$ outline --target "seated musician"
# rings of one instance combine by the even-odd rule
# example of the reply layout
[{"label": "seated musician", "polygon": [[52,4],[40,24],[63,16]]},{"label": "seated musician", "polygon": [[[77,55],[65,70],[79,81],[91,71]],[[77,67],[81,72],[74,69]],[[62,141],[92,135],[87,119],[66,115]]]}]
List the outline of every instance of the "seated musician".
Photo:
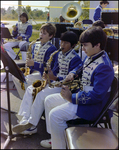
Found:
[{"label": "seated musician", "polygon": [[82,33],[79,40],[82,44],[83,45],[82,49],[86,52],[87,56],[83,63],[83,66],[80,65],[77,67],[67,75],[65,81],[69,81],[74,80],[77,75],[83,76],[80,79],[80,88],[76,91],[71,92],[68,87],[69,86],[63,85],[62,88],[61,93],[58,93],[47,96],[44,102],[45,110],[45,115],[47,127],[47,132],[52,135],[51,136],[51,140],[44,140],[40,142],[41,146],[46,147],[52,147],[52,149],[66,149],[65,136],[65,130],[67,127],[66,121],[80,117],[86,120],[92,121],[96,119],[102,110],[104,106],[107,102],[110,96],[110,89],[112,82],[114,78],[114,72],[112,64],[107,54],[104,50],[107,38],[105,33],[104,32],[101,27],[90,27]]},{"label": "seated musician", "polygon": [[[14,38],[13,41],[8,42],[4,44],[4,47],[7,52],[12,59],[14,60],[16,58],[16,54],[12,48],[16,46],[18,46],[20,48],[27,42],[29,42],[29,38],[31,37],[32,33],[32,26],[28,21],[28,17],[26,13],[22,13],[20,16],[21,25],[20,23],[15,24],[17,25],[13,27],[13,29],[12,34]],[[26,52],[22,51],[21,50],[22,55],[22,59],[25,60],[26,60]]]},{"label": "seated musician", "polygon": [[[62,34],[60,40],[61,38],[61,51],[57,50],[59,51],[57,53],[53,53],[50,58],[51,62],[49,62],[49,67],[51,66],[51,69],[49,68],[48,75],[49,79],[53,81],[52,82],[47,84],[45,88],[38,92],[34,101],[33,100],[32,93],[34,88],[33,85],[29,86],[26,91],[23,98],[18,115],[23,116],[23,117],[19,124],[18,124],[13,127],[13,131],[18,133],[25,134],[32,134],[37,132],[37,126],[40,119],[44,110],[44,103],[45,97],[49,95],[50,94],[56,93],[60,93],[61,91],[61,87],[56,87],[52,88],[48,85],[55,83],[58,81],[63,80],[69,72],[77,66],[77,65],[82,63],[81,59],[78,55],[73,48],[77,43],[78,39],[76,34],[75,33],[71,31],[67,31]],[[44,73],[44,77],[46,80],[46,73]]]},{"label": "seated musician", "polygon": [[33,41],[33,43],[36,43],[29,46],[32,47],[27,51],[32,51],[32,57],[31,59],[27,58],[26,65],[30,67],[30,72],[27,76],[26,74],[26,80],[27,84],[25,83],[24,82],[24,87],[20,87],[22,86],[18,79],[13,76],[13,81],[17,89],[19,95],[21,99],[22,99],[25,92],[25,89],[35,81],[35,80],[40,79],[41,79],[44,71],[44,68],[43,63],[48,61],[49,58],[51,54],[52,53],[57,50],[55,46],[52,44],[51,44],[50,40],[54,37],[56,32],[56,28],[53,24],[49,23],[48,23],[41,25],[39,37],[40,41]]}]

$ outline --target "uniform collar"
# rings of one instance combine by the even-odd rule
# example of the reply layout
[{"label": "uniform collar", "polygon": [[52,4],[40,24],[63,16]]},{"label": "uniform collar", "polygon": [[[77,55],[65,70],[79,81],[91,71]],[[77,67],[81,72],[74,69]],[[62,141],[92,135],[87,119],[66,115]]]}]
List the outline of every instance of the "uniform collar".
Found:
[{"label": "uniform collar", "polygon": [[63,54],[62,52],[63,56],[66,56],[74,49],[70,49],[69,51]]},{"label": "uniform collar", "polygon": [[99,53],[95,54],[94,55],[89,57],[90,60],[91,58],[91,61],[103,55],[104,54],[104,50],[101,50]]},{"label": "uniform collar", "polygon": [[102,10],[102,6],[100,5],[99,6]]}]

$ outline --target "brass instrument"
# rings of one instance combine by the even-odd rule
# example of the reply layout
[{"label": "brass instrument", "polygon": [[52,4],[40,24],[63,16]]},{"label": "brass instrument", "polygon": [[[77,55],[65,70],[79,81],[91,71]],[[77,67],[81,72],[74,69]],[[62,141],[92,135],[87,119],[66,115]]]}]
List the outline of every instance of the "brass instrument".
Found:
[{"label": "brass instrument", "polygon": [[71,91],[74,90],[81,88],[80,84],[80,80],[76,80],[68,81],[62,80],[64,81],[58,81],[54,83],[52,83],[52,87],[61,87],[63,85],[67,85]]},{"label": "brass instrument", "polygon": [[74,24],[74,28],[84,29],[83,28],[83,26],[82,21],[79,21]]},{"label": "brass instrument", "polygon": [[33,102],[35,98],[38,92],[39,92],[46,87],[47,81],[45,80],[37,80],[31,85],[34,87],[32,95],[33,97]]},{"label": "brass instrument", "polygon": [[[27,53],[27,58],[31,59],[32,55],[31,57],[32,53],[31,52],[32,46],[35,42],[41,40],[39,39],[32,41],[29,46]],[[19,69],[24,73],[25,77],[26,76],[30,74],[30,69],[31,68],[27,67],[27,63],[24,65],[26,66]],[[25,89],[24,83],[20,81],[21,85],[21,87],[24,91]]]},{"label": "brass instrument", "polygon": [[103,28],[103,30],[106,34],[108,36],[114,36],[114,33],[112,29],[108,28]]},{"label": "brass instrument", "polygon": [[[66,81],[65,80],[65,79],[61,81],[56,81],[50,84],[52,86],[49,86],[53,88],[56,87],[61,87],[63,85],[68,85],[68,86],[71,91],[74,90],[79,89],[81,87],[80,82],[80,80]],[[47,63],[48,65],[49,67],[51,63],[51,62],[53,59],[54,54],[60,51],[61,50],[63,49],[60,49],[58,50],[51,55],[50,58]]]},{"label": "brass instrument", "polygon": [[[47,83],[47,80],[37,80],[31,85],[34,87],[32,95],[33,96],[33,100],[34,100],[38,92],[39,92],[46,87]],[[50,66],[53,59],[53,56],[61,50],[60,48],[59,50],[58,50],[51,54],[51,55],[46,64],[44,62],[45,67],[44,70],[47,74],[47,75],[49,86],[51,86],[50,80],[48,74],[48,69]]]},{"label": "brass instrument", "polygon": [[75,2],[71,2],[67,4],[63,7],[63,8],[61,12],[62,15],[64,19],[69,20],[67,21],[72,21],[76,19],[81,15],[82,11],[82,10],[79,4]]}]

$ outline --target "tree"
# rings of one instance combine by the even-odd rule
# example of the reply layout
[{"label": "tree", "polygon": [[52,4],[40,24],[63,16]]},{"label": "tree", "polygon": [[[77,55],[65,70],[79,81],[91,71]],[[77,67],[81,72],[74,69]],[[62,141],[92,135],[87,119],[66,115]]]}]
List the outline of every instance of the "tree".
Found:
[{"label": "tree", "polygon": [[14,16],[16,13],[16,12],[13,8],[12,13]]},{"label": "tree", "polygon": [[11,14],[13,9],[14,9],[14,5],[13,7],[8,7],[7,12],[9,14]]},{"label": "tree", "polygon": [[28,4],[28,6],[26,6],[26,10],[27,12],[31,12],[31,8]]},{"label": "tree", "polygon": [[[82,12],[80,17],[79,18],[80,22],[81,21],[85,19],[89,19],[89,9],[82,9]],[[90,1],[78,1],[78,4],[82,6],[80,7],[89,8],[90,6]]]},{"label": "tree", "polygon": [[3,15],[3,17],[6,13],[6,9],[4,8],[0,8],[1,10],[1,15]]}]

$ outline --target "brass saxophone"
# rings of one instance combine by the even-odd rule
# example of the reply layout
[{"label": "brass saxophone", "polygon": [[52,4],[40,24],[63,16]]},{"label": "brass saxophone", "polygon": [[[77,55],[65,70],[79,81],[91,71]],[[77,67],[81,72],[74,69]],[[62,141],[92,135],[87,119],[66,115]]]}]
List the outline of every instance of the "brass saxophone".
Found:
[{"label": "brass saxophone", "polygon": [[[63,85],[68,85],[68,86],[71,91],[81,88],[82,90],[82,87],[80,79],[76,80],[77,79],[70,81],[65,81],[65,78],[64,80],[58,81],[51,83],[51,86],[52,88],[57,87],[61,87]],[[76,78],[76,75],[73,77]],[[82,68],[81,67],[81,69],[82,69]],[[79,70],[78,69],[78,71],[79,71]]]},{"label": "brass saxophone", "polygon": [[65,81],[65,79],[61,81],[57,81],[54,83],[52,83],[52,87],[61,87],[63,85],[67,85],[71,91],[81,88],[82,89],[81,87],[80,80],[79,80]]},{"label": "brass saxophone", "polygon": [[[33,82],[32,86],[34,87],[32,94],[33,98],[33,102],[35,98],[38,92],[39,92],[46,87],[47,83],[47,80],[35,80],[37,81]],[[51,63],[53,60],[53,56],[61,50],[60,48],[59,50],[58,50],[51,54],[49,59],[48,60],[46,64],[44,62],[44,67],[45,65],[44,70],[47,75],[49,86],[51,86],[50,80],[48,74],[48,68],[50,67]]]},{"label": "brass saxophone", "polygon": [[[29,46],[27,53],[27,58],[31,59],[32,55],[31,51],[32,47],[33,44],[37,42],[35,41],[40,41],[40,39],[39,39],[32,41]],[[27,63],[24,65],[26,66],[19,69],[24,73],[25,77],[26,76],[30,74],[30,69],[31,68],[27,67]],[[25,89],[24,83],[20,81],[21,85],[21,87],[24,91]]]}]

